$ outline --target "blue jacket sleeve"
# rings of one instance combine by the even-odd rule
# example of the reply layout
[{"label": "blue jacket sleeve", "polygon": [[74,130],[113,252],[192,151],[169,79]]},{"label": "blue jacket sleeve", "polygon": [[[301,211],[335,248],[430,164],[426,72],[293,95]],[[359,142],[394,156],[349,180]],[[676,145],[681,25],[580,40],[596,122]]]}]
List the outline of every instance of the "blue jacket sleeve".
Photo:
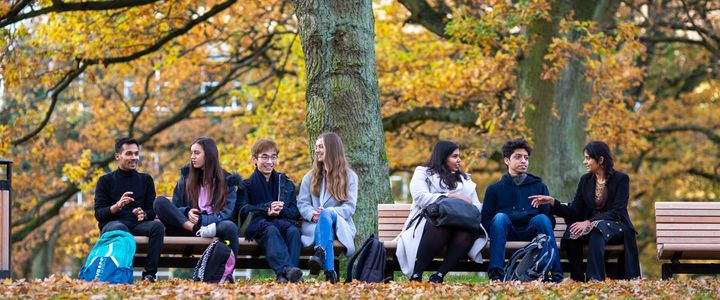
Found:
[{"label": "blue jacket sleeve", "polygon": [[253,196],[249,188],[249,184],[246,180],[239,185],[237,192],[237,205],[239,208],[239,219],[243,220],[251,213],[258,215],[267,215],[267,209],[270,207],[271,203],[250,204],[250,200]]},{"label": "blue jacket sleeve", "polygon": [[280,217],[293,220],[296,220],[300,218],[300,214],[297,205],[297,198],[294,184],[291,182],[287,182],[288,185],[292,187],[289,188],[290,193],[288,193],[285,199],[280,199],[285,202],[283,208],[280,213]]}]

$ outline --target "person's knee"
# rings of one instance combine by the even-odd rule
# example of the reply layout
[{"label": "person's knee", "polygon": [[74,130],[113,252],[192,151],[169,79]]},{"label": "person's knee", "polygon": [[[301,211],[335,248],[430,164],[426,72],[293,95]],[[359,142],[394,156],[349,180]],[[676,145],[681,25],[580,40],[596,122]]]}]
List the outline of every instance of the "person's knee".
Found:
[{"label": "person's knee", "polygon": [[547,215],[543,214],[539,214],[530,219],[530,223],[534,225],[537,229],[539,232],[548,233],[553,231],[552,224],[552,223]]},{"label": "person's knee", "polygon": [[153,208],[156,212],[162,209],[159,207],[165,207],[169,204],[171,204],[171,202],[167,197],[163,196],[158,196],[153,203]]},{"label": "person's knee", "polygon": [[281,237],[279,229],[275,226],[273,225],[269,225],[264,229],[263,234],[264,236],[269,239],[278,239]]},{"label": "person's knee", "polygon": [[491,222],[492,224],[492,226],[504,226],[510,223],[510,219],[508,215],[504,213],[496,213]]}]

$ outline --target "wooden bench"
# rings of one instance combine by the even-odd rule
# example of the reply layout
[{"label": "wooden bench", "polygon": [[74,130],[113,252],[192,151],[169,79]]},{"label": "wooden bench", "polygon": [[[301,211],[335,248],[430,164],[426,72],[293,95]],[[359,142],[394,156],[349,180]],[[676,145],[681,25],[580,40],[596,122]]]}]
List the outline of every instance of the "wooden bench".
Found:
[{"label": "wooden bench", "polygon": [[720,260],[720,202],[655,202],[657,258],[662,261],[669,260],[669,262],[662,263],[662,279],[670,279],[675,274],[720,274],[720,264],[707,262],[711,260]]},{"label": "wooden bench", "polygon": [[[194,268],[197,262],[199,257],[213,240],[212,238],[192,237],[165,236],[158,267],[187,268]],[[252,242],[246,241],[244,237],[239,237],[239,250],[237,254],[235,269],[270,269],[265,258],[264,253],[256,242]],[[133,263],[134,267],[143,267],[147,259],[147,255],[148,237],[136,236],[136,253]],[[314,254],[313,248],[302,248],[300,256],[299,268],[307,269],[307,259]],[[344,255],[346,248],[336,240],[334,244],[336,270],[339,270],[338,265],[338,257]]]},{"label": "wooden bench", "polygon": [[[378,204],[378,235],[387,250],[388,261],[386,265],[386,277],[392,278],[394,270],[399,272],[400,268],[395,256],[395,251],[397,247],[397,243],[392,240],[402,231],[404,223],[410,212],[411,204]],[[489,242],[482,251],[482,255],[484,260],[483,264],[478,264],[468,259],[462,260],[458,264],[452,271],[481,271],[486,272],[489,261]],[[607,245],[606,250],[606,269],[610,275],[614,269],[616,271],[618,259],[624,249],[623,245]],[[525,246],[530,242],[524,241],[508,241],[506,244],[506,253],[505,258],[507,259],[518,249]],[[556,225],[554,230],[558,247],[560,246],[560,240],[564,233],[566,226],[563,218],[556,217]],[[567,273],[567,261],[565,252],[561,250],[560,255],[563,266],[563,270]],[[429,266],[428,270],[437,270],[441,262],[436,260]]]}]

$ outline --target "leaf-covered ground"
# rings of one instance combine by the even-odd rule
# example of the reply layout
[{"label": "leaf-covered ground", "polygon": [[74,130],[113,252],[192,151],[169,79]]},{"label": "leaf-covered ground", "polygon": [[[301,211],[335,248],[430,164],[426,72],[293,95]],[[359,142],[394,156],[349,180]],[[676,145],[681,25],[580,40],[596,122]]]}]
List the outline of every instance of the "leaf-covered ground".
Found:
[{"label": "leaf-covered ground", "polygon": [[658,281],[645,280],[639,281],[611,281],[581,284],[567,281],[561,284],[529,283],[478,283],[454,284],[406,283],[374,284],[358,283],[333,285],[312,280],[299,284],[278,284],[253,281],[242,281],[238,283],[221,285],[199,283],[186,280],[175,279],[162,281],[155,283],[139,282],[133,285],[111,285],[103,283],[81,281],[65,277],[53,276],[47,279],[30,281],[20,280],[4,280],[0,286],[0,298],[5,299],[51,298],[60,299],[193,299],[204,298],[208,299],[255,298],[289,299],[306,298],[349,298],[364,299],[387,298],[417,299],[434,298],[477,299],[550,299],[558,298],[587,299],[720,299],[720,280]]}]

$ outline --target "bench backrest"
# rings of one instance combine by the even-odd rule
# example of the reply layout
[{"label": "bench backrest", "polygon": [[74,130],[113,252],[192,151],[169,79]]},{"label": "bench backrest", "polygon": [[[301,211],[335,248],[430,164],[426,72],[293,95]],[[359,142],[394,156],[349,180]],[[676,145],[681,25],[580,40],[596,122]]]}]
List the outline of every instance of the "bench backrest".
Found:
[{"label": "bench backrest", "polygon": [[720,202],[655,202],[656,227],[657,235],[656,240],[659,258],[670,258],[676,253],[683,258],[703,258],[705,254],[719,258],[717,251],[720,247]]},{"label": "bench backrest", "polygon": [[[405,222],[410,212],[411,204],[378,204],[378,227],[379,239],[382,241],[388,241],[394,239],[402,230]],[[556,217],[555,235],[558,240],[561,238],[565,230],[566,226],[563,218]]]}]

